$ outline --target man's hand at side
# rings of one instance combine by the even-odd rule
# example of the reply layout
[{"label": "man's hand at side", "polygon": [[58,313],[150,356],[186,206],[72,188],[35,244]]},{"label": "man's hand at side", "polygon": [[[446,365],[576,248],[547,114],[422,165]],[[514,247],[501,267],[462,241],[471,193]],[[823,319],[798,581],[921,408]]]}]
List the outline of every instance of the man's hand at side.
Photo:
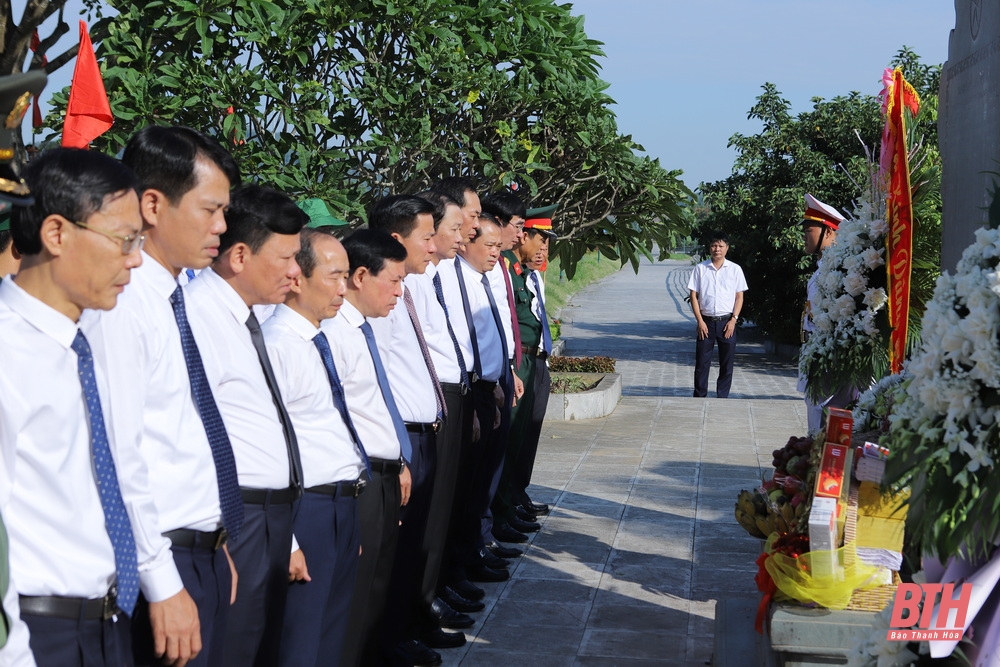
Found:
[{"label": "man's hand at side", "polygon": [[179,593],[161,602],[149,602],[149,610],[154,642],[154,651],[157,657],[162,658],[165,664],[182,667],[199,654],[202,648],[198,610],[196,605],[186,590],[182,589]]}]

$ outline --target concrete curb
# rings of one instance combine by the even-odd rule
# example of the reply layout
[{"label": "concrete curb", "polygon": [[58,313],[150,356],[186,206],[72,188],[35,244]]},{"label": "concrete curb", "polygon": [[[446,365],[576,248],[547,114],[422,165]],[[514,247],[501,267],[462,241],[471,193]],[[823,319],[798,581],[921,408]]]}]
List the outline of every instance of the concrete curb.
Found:
[{"label": "concrete curb", "polygon": [[[547,402],[546,420],[570,420],[591,419],[604,417],[612,413],[620,400],[622,393],[622,376],[617,373],[606,374],[596,373],[570,373],[588,378],[602,378],[595,388],[584,392],[564,394],[551,393]],[[562,374],[554,373],[554,377]]]}]

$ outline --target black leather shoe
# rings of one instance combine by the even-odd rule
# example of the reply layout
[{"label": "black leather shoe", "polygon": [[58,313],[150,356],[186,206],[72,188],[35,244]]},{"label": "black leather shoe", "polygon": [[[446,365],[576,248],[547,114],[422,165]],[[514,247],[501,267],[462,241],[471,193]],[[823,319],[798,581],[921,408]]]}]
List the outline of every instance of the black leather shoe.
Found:
[{"label": "black leather shoe", "polygon": [[549,505],[542,503],[535,503],[531,501],[522,504],[526,509],[538,515],[545,515],[549,514],[550,510]]},{"label": "black leather shoe", "polygon": [[463,596],[453,589],[446,586],[439,592],[439,597],[453,609],[458,612],[467,613],[477,612],[483,610],[485,606],[484,602],[471,600]]},{"label": "black leather shoe", "polygon": [[493,525],[492,534],[498,541],[510,543],[523,543],[528,541],[528,538],[522,533],[515,530],[506,524]]},{"label": "black leather shoe", "polygon": [[484,548],[479,552],[478,559],[480,564],[496,570],[504,570],[508,567],[508,562],[492,553],[489,549]]},{"label": "black leather shoe", "polygon": [[501,582],[509,579],[509,573],[506,569],[498,570],[483,565],[477,567],[469,568],[468,572],[469,580],[477,582]]},{"label": "black leather shoe", "polygon": [[433,628],[421,632],[420,640],[423,644],[433,649],[440,649],[457,648],[466,645],[466,638],[463,632],[447,632],[439,628]]},{"label": "black leather shoe", "polygon": [[437,621],[437,625],[441,628],[460,629],[467,628],[473,626],[475,622],[473,618],[465,614],[456,611],[440,598],[435,598],[430,607],[430,615]]},{"label": "black leather shoe", "polygon": [[536,532],[540,530],[540,523],[524,521],[515,516],[509,520],[508,525],[515,530],[524,533]]},{"label": "black leather shoe", "polygon": [[447,587],[457,593],[467,600],[476,601],[482,600],[485,596],[485,591],[481,588],[475,585],[467,579],[450,582]]},{"label": "black leather shoe", "polygon": [[533,522],[537,520],[538,515],[528,510],[522,506],[517,506],[515,509],[515,516],[521,520],[529,522]]},{"label": "black leather shoe", "polygon": [[416,667],[425,667],[423,666],[435,667],[442,664],[442,658],[438,653],[419,641],[415,640],[408,640],[397,645],[394,652],[399,659],[409,665],[413,665]]},{"label": "black leather shoe", "polygon": [[521,556],[524,553],[519,549],[502,545],[498,541],[494,541],[487,546],[487,547],[493,555],[503,559],[513,559]]}]

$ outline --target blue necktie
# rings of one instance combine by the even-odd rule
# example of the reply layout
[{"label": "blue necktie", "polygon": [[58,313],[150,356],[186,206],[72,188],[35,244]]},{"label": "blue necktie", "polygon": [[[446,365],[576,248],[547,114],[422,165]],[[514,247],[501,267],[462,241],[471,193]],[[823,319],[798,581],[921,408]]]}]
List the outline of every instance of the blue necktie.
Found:
[{"label": "blue necktie", "polygon": [[180,335],[182,349],[192,391],[192,396],[202,421],[210,447],[216,471],[223,526],[233,542],[238,539],[244,516],[244,510],[233,451],[225,426],[208,382],[198,347],[193,335],[187,318],[182,287],[177,287],[171,295],[170,300]]},{"label": "blue necktie", "polygon": [[327,374],[331,388],[334,403],[358,448],[361,457],[364,463],[369,479],[372,478],[371,466],[366,452],[360,438],[357,433],[347,407],[342,384],[335,366],[328,340],[321,330],[312,340],[318,350]]},{"label": "blue necktie", "polygon": [[114,551],[117,574],[117,603],[122,610],[131,617],[139,592],[139,580],[136,547],[130,521],[121,494],[115,464],[110,450],[94,368],[94,362],[90,346],[82,332],[78,331],[71,347],[78,355],[78,372],[83,390],[90,429],[93,461],[98,492],[105,517],[106,529]]},{"label": "blue necktie", "polygon": [[461,261],[456,257],[454,264],[458,278],[458,282],[462,298],[464,311],[468,325],[473,352],[474,362],[474,375],[473,382],[482,378],[482,371],[481,358],[475,326],[472,316],[469,298],[461,267]]},{"label": "blue necktie", "polygon": [[197,274],[191,269],[186,269],[185,272],[189,282],[194,280],[197,276]]},{"label": "blue necktie", "polygon": [[469,378],[462,352],[448,315],[448,310],[445,302],[441,280],[439,273],[435,273],[432,280],[435,290],[436,297],[444,312],[446,317],[447,329],[454,346],[460,370],[461,383],[467,388],[469,385]]},{"label": "blue necktie", "polygon": [[503,364],[507,365],[510,357],[506,342],[506,337],[501,318],[489,282],[487,275],[483,273],[481,281],[485,289],[489,301],[492,314],[499,333],[503,355]]},{"label": "blue necktie", "polygon": [[543,348],[547,355],[551,354],[552,348],[552,340],[547,318],[544,300],[538,277],[537,271],[533,271],[531,274],[540,308],[542,331]]},{"label": "blue necktie", "polygon": [[402,455],[405,461],[411,461],[412,455],[412,448],[405,424],[397,408],[386,373],[379,354],[374,334],[369,324],[366,320],[360,328],[364,334],[369,351],[375,367],[378,383],[383,397],[392,420],[394,429],[400,442]]}]

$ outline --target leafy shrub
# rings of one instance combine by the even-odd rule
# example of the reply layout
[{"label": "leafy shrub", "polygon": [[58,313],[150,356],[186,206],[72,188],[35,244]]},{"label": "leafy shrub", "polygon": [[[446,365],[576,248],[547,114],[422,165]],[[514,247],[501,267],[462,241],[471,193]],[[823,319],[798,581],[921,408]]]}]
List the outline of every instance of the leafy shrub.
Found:
[{"label": "leafy shrub", "polygon": [[612,358],[603,356],[587,357],[570,357],[554,356],[549,359],[549,368],[551,372],[603,373],[615,373],[615,368],[616,360]]}]

